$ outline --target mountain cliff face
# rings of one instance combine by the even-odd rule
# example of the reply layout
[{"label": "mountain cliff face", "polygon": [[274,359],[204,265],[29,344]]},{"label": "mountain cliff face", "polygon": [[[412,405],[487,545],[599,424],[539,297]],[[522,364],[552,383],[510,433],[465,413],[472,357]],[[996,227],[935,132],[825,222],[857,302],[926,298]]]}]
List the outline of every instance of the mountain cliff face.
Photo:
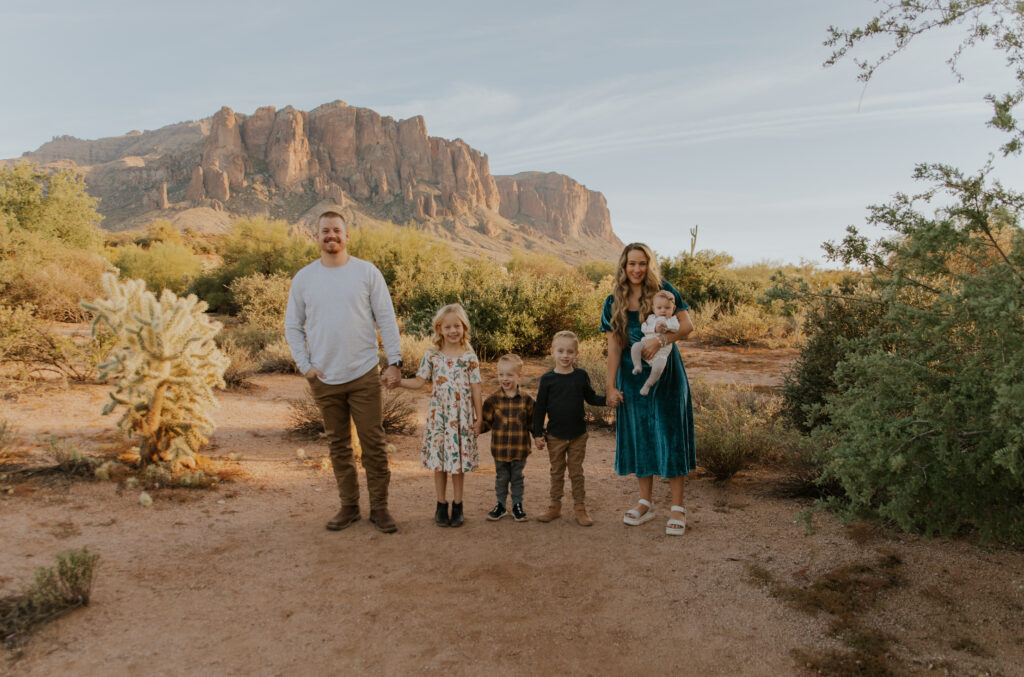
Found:
[{"label": "mountain cliff face", "polygon": [[22,158],[45,165],[74,166],[84,173],[91,193],[101,198],[104,227],[115,230],[132,227],[154,218],[186,219],[195,226],[198,215],[222,210],[234,214],[265,214],[294,221],[309,215],[325,201],[345,206],[354,221],[390,220],[418,226],[450,240],[461,249],[506,253],[515,248],[550,250],[570,260],[613,257],[623,246],[613,232],[604,197],[561,174],[529,172],[510,176],[491,176],[487,157],[462,141],[428,136],[422,116],[399,121],[337,100],[309,111],[264,106],[248,116],[224,107],[209,119],[92,141],[60,136]]}]

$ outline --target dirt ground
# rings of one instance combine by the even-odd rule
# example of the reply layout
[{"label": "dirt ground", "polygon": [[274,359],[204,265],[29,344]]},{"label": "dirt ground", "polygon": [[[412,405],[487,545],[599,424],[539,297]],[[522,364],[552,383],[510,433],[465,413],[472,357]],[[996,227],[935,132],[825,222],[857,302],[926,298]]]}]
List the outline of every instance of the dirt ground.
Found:
[{"label": "dirt ground", "polygon": [[[772,472],[761,469],[720,485],[696,475],[687,482],[688,527],[683,538],[664,535],[669,499],[667,483],[655,482],[656,519],[637,528],[622,524],[621,514],[636,502],[636,480],[614,475],[614,435],[606,430],[591,431],[586,468],[587,494],[594,527],[577,527],[567,511],[553,523],[484,520],[493,503],[494,468],[483,436],[480,470],[466,479],[466,526],[441,530],[432,523],[434,498],[431,474],[419,468],[419,434],[393,437],[391,508],[400,526],[396,535],[379,534],[366,519],[339,533],[323,529],[339,506],[333,476],[315,463],[327,454],[324,444],[297,441],[287,436],[288,399],[300,397],[305,386],[299,376],[259,376],[255,392],[222,394],[210,456],[241,454],[242,477],[213,490],[156,490],[152,506],[141,506],[138,493],[107,482],[32,482],[0,497],[0,594],[15,593],[60,551],[87,545],[102,557],[90,605],[41,628],[21,650],[0,656],[0,672],[12,675],[88,674],[331,675],[358,673],[476,675],[791,675],[806,672],[794,653],[844,649],[825,614],[797,610],[751,580],[751,566],[766,570],[781,584],[807,587],[819,574],[842,565],[898,556],[901,581],[862,613],[862,623],[893,638],[891,651],[901,673],[928,675],[1024,675],[1024,552],[958,540],[932,540],[843,525],[827,513],[814,516],[810,530],[800,516],[809,503],[770,497]],[[16,427],[18,453],[41,458],[43,435],[56,434],[98,454],[110,442],[113,417],[100,417],[107,387],[82,385],[23,394],[0,402],[1,415]],[[692,376],[773,386],[790,354],[686,348],[683,355]],[[525,508],[532,517],[547,505],[548,460],[535,453],[527,463]],[[544,366],[530,362],[525,386],[534,385]],[[485,370],[485,393],[494,388],[493,364]],[[428,394],[415,394],[421,409]],[[313,461],[297,458],[300,447]]]}]

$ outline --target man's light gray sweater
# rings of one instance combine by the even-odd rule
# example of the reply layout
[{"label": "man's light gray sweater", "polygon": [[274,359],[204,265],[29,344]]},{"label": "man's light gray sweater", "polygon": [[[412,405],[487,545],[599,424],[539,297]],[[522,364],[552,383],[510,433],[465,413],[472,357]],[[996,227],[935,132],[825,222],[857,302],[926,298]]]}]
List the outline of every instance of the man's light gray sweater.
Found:
[{"label": "man's light gray sweater", "polygon": [[378,327],[389,363],[394,363],[401,358],[399,334],[392,301],[383,276],[373,264],[351,256],[345,265],[326,268],[319,259],[301,269],[292,280],[285,318],[286,338],[297,366],[304,375],[313,366],[325,374],[324,383],[334,385],[346,383],[366,374],[378,363],[377,331]]}]

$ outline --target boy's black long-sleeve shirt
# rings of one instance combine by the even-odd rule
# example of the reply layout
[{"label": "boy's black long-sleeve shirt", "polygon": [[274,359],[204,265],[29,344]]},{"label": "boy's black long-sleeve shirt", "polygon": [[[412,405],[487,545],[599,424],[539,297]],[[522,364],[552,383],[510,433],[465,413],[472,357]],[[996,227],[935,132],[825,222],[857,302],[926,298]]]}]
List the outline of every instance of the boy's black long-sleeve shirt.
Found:
[{"label": "boy's black long-sleeve shirt", "polygon": [[586,433],[584,402],[597,406],[606,406],[606,398],[596,393],[591,385],[588,373],[581,368],[574,368],[573,372],[566,374],[559,374],[552,370],[542,375],[534,408],[533,431],[534,437],[541,437],[544,433],[545,418],[547,418],[547,433],[559,439],[572,439]]}]

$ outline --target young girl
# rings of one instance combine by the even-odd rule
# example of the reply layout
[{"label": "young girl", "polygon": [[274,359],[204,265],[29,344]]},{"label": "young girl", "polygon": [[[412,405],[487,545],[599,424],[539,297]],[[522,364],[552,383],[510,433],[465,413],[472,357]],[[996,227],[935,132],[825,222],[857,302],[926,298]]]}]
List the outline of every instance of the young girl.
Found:
[{"label": "young girl", "polygon": [[[470,346],[470,326],[465,310],[457,303],[440,308],[433,320],[434,346],[425,353],[415,377],[401,380],[401,387],[417,390],[430,380],[433,385],[425,428],[421,459],[422,466],[433,471],[437,500],[435,520],[438,526],[460,527],[463,523],[463,495],[464,473],[477,469],[479,460],[475,438],[479,431],[482,403],[482,390],[478,359]],[[452,477],[453,499],[450,516],[446,497],[447,475]]]}]

